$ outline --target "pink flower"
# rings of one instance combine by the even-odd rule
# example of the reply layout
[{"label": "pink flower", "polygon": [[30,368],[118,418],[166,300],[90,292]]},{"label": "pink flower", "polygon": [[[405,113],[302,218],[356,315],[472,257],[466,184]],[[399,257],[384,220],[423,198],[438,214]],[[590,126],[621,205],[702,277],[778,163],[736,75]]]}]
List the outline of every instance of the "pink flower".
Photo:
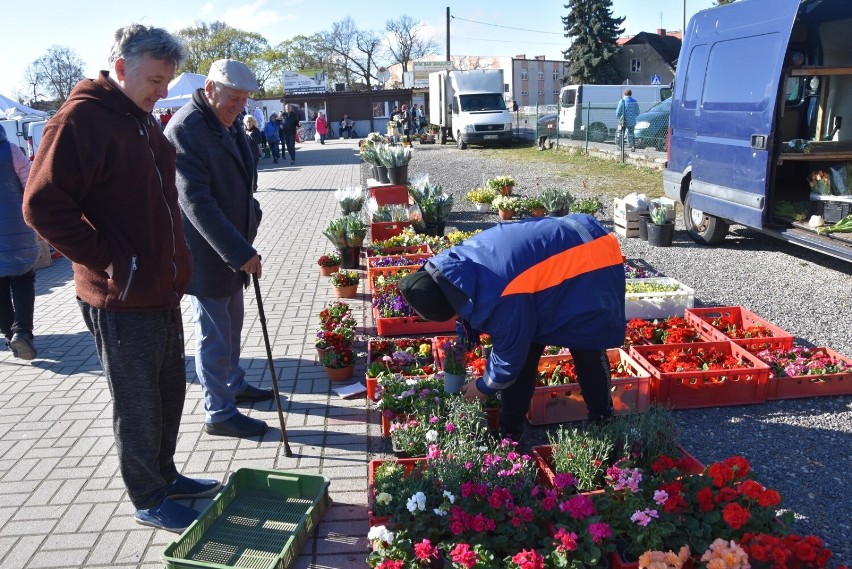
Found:
[{"label": "pink flower", "polygon": [[601,522],[590,524],[588,529],[594,543],[599,543],[609,538],[612,534],[610,526],[606,523]]},{"label": "pink flower", "polygon": [[523,550],[512,557],[512,562],[517,565],[521,569],[544,569],[544,557],[533,550]]},{"label": "pink flower", "polygon": [[582,520],[594,513],[594,508],[592,500],[587,496],[578,494],[561,503],[560,506],[560,510],[569,514],[572,518]]},{"label": "pink flower", "polygon": [[667,492],[663,490],[656,490],[654,493],[653,499],[656,504],[661,505],[665,504],[669,496]]},{"label": "pink flower", "polygon": [[554,483],[556,487],[560,489],[564,489],[570,486],[574,486],[577,484],[577,480],[572,474],[568,473],[560,473],[555,475],[554,479]]},{"label": "pink flower", "polygon": [[454,424],[448,422],[445,426],[446,432],[450,433],[454,431],[455,431],[456,428]]},{"label": "pink flower", "polygon": [[431,557],[437,557],[437,548],[432,546],[431,541],[427,539],[421,540],[421,542],[414,544],[414,552],[416,557],[423,560],[427,560]]},{"label": "pink flower", "polygon": [[429,444],[428,451],[426,456],[427,460],[433,460],[437,459],[441,457],[441,450],[439,446],[435,444]]},{"label": "pink flower", "polygon": [[553,536],[555,541],[559,543],[557,550],[558,549],[565,551],[572,551],[577,549],[577,535],[573,532],[569,532],[564,528],[560,528],[557,533]]},{"label": "pink flower", "polygon": [[431,423],[429,424],[434,424],[438,422],[439,420],[439,418],[435,416],[432,416],[429,421]]},{"label": "pink flower", "polygon": [[659,518],[658,511],[647,508],[641,511],[637,511],[632,515],[630,519],[635,523],[639,525],[644,527],[650,524],[653,519]]},{"label": "pink flower", "polygon": [[474,567],[478,560],[478,556],[475,551],[472,550],[470,545],[465,543],[458,543],[450,552],[450,557],[453,562],[458,563],[470,569]]}]

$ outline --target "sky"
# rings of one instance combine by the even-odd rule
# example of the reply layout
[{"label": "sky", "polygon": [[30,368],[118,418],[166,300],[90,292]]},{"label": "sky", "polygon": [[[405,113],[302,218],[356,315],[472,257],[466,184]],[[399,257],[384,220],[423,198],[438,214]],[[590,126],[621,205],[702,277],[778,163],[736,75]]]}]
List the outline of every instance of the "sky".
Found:
[{"label": "sky", "polygon": [[[529,58],[543,54],[549,59],[563,60],[562,53],[568,46],[560,18],[567,14],[563,0],[416,0],[407,2],[376,0],[358,2],[336,0],[152,0],[130,3],[123,0],[75,2],[67,0],[44,0],[38,3],[39,17],[8,20],[0,37],[0,93],[14,99],[17,93],[27,94],[27,87],[22,82],[26,68],[54,44],[72,49],[84,63],[84,76],[93,78],[100,69],[105,69],[114,31],[124,25],[135,22],[162,27],[173,32],[200,22],[224,21],[233,27],[262,34],[272,46],[299,34],[308,35],[323,30],[330,30],[334,22],[351,15],[359,29],[383,30],[385,21],[406,14],[425,25],[425,32],[437,42],[441,56],[446,54],[446,8],[450,8],[450,48],[453,55],[508,56],[524,54]],[[684,7],[687,17],[714,4],[711,0],[612,0],[613,16],[626,18],[623,26],[627,35],[659,29],[682,30]],[[20,4],[19,16],[27,8]]]}]

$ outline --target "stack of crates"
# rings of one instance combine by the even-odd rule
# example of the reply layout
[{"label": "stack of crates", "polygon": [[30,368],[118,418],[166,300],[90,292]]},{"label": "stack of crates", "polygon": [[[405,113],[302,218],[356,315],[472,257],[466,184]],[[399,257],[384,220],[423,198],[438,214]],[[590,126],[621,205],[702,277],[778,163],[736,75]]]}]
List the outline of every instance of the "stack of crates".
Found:
[{"label": "stack of crates", "polygon": [[[399,185],[383,184],[373,179],[368,179],[367,186],[371,197],[375,198],[376,201],[379,206],[391,205],[402,205],[407,206],[409,203],[409,198],[407,185]],[[404,228],[410,226],[412,222],[406,221],[402,222],[396,221],[394,222],[375,222],[370,224],[370,236],[373,243],[383,241],[397,235],[401,234]]]},{"label": "stack of crates", "polygon": [[[640,215],[649,213],[648,209],[637,209],[636,206],[626,202],[625,199],[615,198],[613,208],[613,219],[615,232],[621,236],[630,238],[639,237],[639,221]],[[657,198],[656,201],[669,205],[667,215],[668,221],[675,221],[676,205],[674,201],[668,198]]]}]

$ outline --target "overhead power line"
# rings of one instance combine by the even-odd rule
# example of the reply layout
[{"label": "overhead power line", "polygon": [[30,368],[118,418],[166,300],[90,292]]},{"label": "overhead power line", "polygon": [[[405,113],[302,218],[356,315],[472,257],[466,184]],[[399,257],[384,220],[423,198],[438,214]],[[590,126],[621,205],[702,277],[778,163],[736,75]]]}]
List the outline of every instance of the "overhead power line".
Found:
[{"label": "overhead power line", "polygon": [[538,30],[519,28],[483,22],[466,19],[451,15],[451,18],[472,23],[489,26],[513,30],[547,34],[558,35],[564,35],[560,32],[554,32]]}]

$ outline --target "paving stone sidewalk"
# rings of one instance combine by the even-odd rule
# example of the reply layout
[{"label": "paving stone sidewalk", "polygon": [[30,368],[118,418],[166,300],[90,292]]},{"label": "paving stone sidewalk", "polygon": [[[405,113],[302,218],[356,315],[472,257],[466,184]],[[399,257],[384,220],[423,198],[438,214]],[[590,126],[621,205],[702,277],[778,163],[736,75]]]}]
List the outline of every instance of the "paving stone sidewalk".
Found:
[{"label": "paving stone sidewalk", "polygon": [[[320,473],[332,479],[330,490],[333,503],[293,567],[365,568],[367,461],[377,426],[368,424],[366,399],[343,400],[334,395],[322,367],[316,363],[313,341],[319,310],[334,297],[332,287],[319,275],[315,260],[332,248],[321,229],[340,212],[333,196],[336,188],[362,183],[356,140],[332,140],[323,145],[312,141],[298,146],[296,164],[261,159],[258,194],[264,214],[256,246],[263,258],[262,296],[293,457],[285,457],[274,401],[242,407],[243,413],[268,421],[270,429],[261,440],[214,437],[203,433],[203,396],[194,369],[194,334],[188,300],[182,303],[186,341],[187,395],[176,461],[183,474],[222,478],[242,467]],[[14,358],[8,350],[0,350],[0,565],[5,569],[100,567],[162,568],[160,554],[176,535],[137,525],[118,470],[111,424],[111,402],[107,384],[76,304],[70,263],[64,257],[36,273],[36,343],[40,356],[30,363]],[[242,362],[250,382],[263,388],[272,386],[253,288],[247,290]],[[362,292],[351,304],[364,328],[373,324],[365,308],[369,297]],[[200,511],[208,501],[186,502]]]}]

